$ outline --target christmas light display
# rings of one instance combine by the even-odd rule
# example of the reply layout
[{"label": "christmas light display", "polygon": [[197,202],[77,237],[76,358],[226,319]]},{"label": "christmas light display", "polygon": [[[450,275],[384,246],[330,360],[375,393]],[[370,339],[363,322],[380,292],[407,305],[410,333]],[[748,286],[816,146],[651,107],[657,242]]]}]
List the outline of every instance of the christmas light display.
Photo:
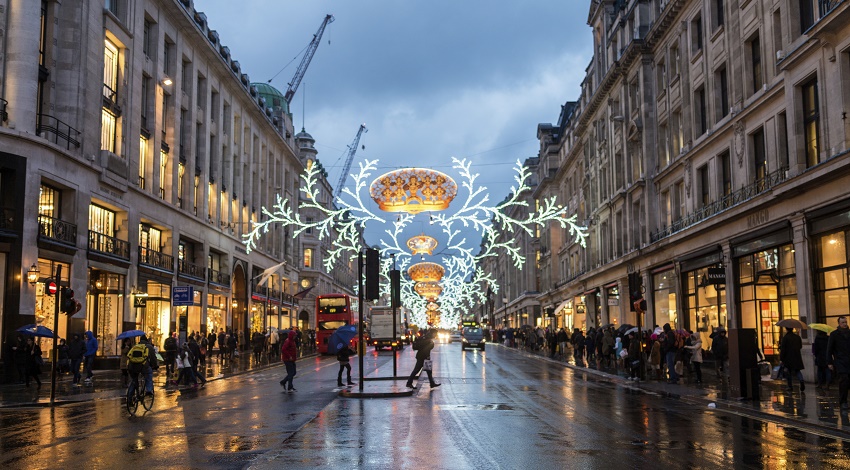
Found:
[{"label": "christmas light display", "polygon": [[[318,203],[321,173],[319,165],[309,165],[301,177],[303,197],[295,208],[289,200],[278,195],[274,206],[261,208],[264,220],[252,223],[251,230],[243,236],[247,252],[255,248],[259,240],[275,223],[292,227],[293,238],[310,228],[321,238],[334,237],[334,242],[322,263],[329,272],[339,259],[354,259],[363,250],[360,231],[373,224],[385,227],[378,245],[384,258],[381,264],[381,286],[388,299],[389,287],[389,270],[395,268],[406,274],[415,266],[413,257],[426,255],[409,245],[412,226],[426,216],[433,235],[442,234],[439,263],[417,263],[440,266],[444,272],[437,279],[441,292],[437,298],[440,316],[440,327],[452,328],[457,326],[462,314],[468,313],[475,305],[487,301],[486,291],[498,293],[501,287],[492,274],[484,272],[480,266],[485,259],[505,254],[516,268],[521,269],[526,258],[517,242],[517,234],[523,232],[533,237],[536,227],[554,223],[569,229],[568,233],[582,248],[586,246],[587,228],[576,224],[577,215],[568,216],[564,207],[558,204],[554,196],[540,200],[535,208],[529,208],[522,195],[531,189],[527,184],[529,170],[517,161],[511,194],[499,204],[492,205],[485,187],[475,185],[478,175],[470,171],[471,161],[453,158],[453,168],[461,177],[459,187],[449,177],[433,170],[406,169],[388,173],[374,181],[369,192],[366,182],[377,168],[377,160],[366,160],[358,164],[359,172],[351,175],[355,188],[346,187],[330,208]],[[409,323],[424,326],[428,318],[429,300],[415,292],[416,280],[403,274],[401,285],[401,301],[410,313]],[[362,202],[377,194],[376,202],[384,209],[408,212],[374,213]],[[431,175],[423,180],[415,179],[415,195],[399,179],[411,175]],[[422,213],[422,200],[429,199],[444,212]],[[308,221],[301,218],[300,212],[307,209],[316,210],[323,215]],[[470,231],[481,236],[481,243],[467,241]],[[523,219],[508,216],[516,208],[522,208]],[[459,202],[460,193],[465,193],[465,199]]]}]

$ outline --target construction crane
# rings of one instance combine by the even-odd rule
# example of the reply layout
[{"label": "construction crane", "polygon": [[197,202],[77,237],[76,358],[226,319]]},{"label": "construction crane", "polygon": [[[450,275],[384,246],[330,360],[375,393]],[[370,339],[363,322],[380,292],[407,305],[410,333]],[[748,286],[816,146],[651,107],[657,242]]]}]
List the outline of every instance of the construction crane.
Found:
[{"label": "construction crane", "polygon": [[341,193],[351,167],[360,140],[363,133],[368,132],[365,123],[360,125],[360,127],[351,145],[348,146],[348,151],[342,173],[333,193],[333,199],[335,200],[339,197]]},{"label": "construction crane", "polygon": [[334,21],[333,15],[327,14],[318,30],[313,37],[292,80],[289,82],[287,91],[285,93],[284,98],[288,106],[290,105],[295,93],[301,82],[312,59],[319,45],[326,26]]}]

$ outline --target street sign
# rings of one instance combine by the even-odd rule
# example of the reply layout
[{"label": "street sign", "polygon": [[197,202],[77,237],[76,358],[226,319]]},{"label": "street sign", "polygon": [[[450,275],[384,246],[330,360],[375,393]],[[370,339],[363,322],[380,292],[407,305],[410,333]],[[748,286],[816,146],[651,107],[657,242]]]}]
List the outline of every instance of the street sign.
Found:
[{"label": "street sign", "polygon": [[193,286],[178,286],[172,288],[172,306],[193,306],[194,291]]},{"label": "street sign", "polygon": [[146,304],[147,298],[145,297],[141,297],[138,296],[134,297],[134,302],[133,304],[134,308],[146,308]]},{"label": "street sign", "polygon": [[55,295],[57,291],[57,286],[55,282],[52,281],[48,283],[48,293],[51,295]]}]

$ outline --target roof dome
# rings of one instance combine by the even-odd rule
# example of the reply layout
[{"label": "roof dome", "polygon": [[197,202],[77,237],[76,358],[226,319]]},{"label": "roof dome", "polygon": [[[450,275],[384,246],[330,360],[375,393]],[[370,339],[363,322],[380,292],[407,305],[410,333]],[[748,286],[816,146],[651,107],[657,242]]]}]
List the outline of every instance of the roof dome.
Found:
[{"label": "roof dome", "polygon": [[274,87],[266,83],[257,82],[252,84],[257,90],[260,96],[264,98],[267,105],[273,108],[281,108],[284,113],[289,113],[288,106],[284,98],[284,94],[282,93]]}]

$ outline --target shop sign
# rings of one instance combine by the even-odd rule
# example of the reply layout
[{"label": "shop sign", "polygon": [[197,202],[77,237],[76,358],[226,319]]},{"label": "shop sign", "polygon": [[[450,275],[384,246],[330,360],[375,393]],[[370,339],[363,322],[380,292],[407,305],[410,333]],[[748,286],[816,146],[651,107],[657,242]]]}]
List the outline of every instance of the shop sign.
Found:
[{"label": "shop sign", "polygon": [[726,285],[726,280],[725,276],[726,272],[725,268],[708,268],[707,277],[709,284],[722,285]]},{"label": "shop sign", "polygon": [[619,301],[618,298],[608,298],[608,306],[617,306],[619,305]]},{"label": "shop sign", "polygon": [[146,304],[147,298],[145,297],[136,296],[135,298],[134,296],[134,302],[133,304],[134,308],[146,308]]}]

